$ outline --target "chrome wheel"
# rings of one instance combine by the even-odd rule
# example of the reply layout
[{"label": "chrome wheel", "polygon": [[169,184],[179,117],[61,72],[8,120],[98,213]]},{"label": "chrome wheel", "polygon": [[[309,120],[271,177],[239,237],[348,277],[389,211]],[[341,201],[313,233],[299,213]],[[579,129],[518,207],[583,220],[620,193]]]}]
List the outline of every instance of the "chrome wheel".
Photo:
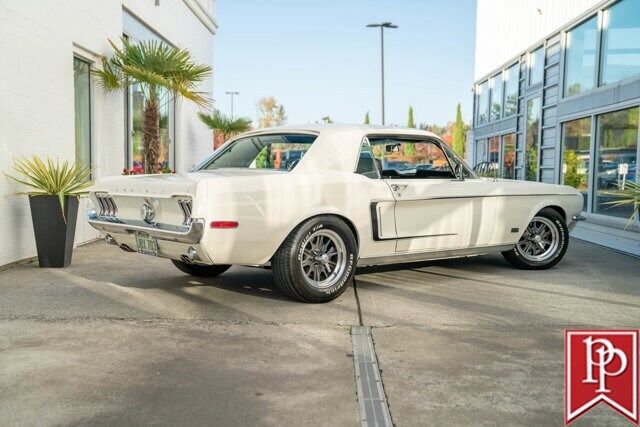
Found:
[{"label": "chrome wheel", "polygon": [[344,241],[336,232],[327,229],[323,229],[314,232],[302,242],[303,251],[300,266],[305,280],[310,286],[320,289],[331,287],[341,278],[346,267],[346,247]]},{"label": "chrome wheel", "polygon": [[517,244],[518,250],[524,258],[530,261],[538,262],[545,261],[554,255],[559,245],[559,239],[560,235],[557,227],[553,221],[544,217],[536,216],[530,222],[521,239]]}]

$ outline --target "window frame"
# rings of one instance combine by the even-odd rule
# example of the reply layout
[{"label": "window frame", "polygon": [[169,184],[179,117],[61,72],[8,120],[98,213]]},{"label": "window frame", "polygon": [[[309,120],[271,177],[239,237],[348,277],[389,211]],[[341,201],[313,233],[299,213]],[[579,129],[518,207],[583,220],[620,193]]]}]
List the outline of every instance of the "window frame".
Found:
[{"label": "window frame", "polygon": [[[503,68],[503,99],[502,114],[502,118],[506,118],[513,117],[518,115],[518,107],[520,95],[520,80],[521,64],[519,60],[514,62]],[[507,83],[504,79],[504,74],[509,74],[508,72],[513,68],[517,69],[515,75],[516,79],[516,99],[515,108],[512,114],[506,115],[506,111],[507,87]],[[508,78],[512,78],[509,75]]]},{"label": "window frame", "polygon": [[559,185],[564,185],[563,168],[565,154],[564,156],[565,147],[566,125],[569,123],[586,119],[589,119],[590,132],[589,147],[589,164],[587,170],[587,191],[586,210],[583,212],[593,213],[592,205],[594,200],[594,186],[596,177],[594,177],[595,165],[595,154],[594,147],[595,149],[597,123],[596,122],[597,115],[589,114],[588,115],[572,118],[558,123],[559,129],[559,141],[558,168],[558,179],[557,181]]},{"label": "window frame", "polygon": [[[313,145],[319,136],[319,132],[299,130],[299,131],[262,132],[258,132],[250,134],[243,134],[233,138],[228,141],[207,158],[192,168],[189,172],[204,171],[212,171],[217,169],[206,169],[210,164],[224,153],[225,153],[227,149],[241,139],[267,136],[290,135],[307,135],[316,137],[311,145]],[[297,163],[296,166],[289,170],[277,170],[275,171],[290,172],[297,167]],[[269,170],[275,170],[274,168]]]},{"label": "window frame", "polygon": [[[415,143],[426,142],[430,142],[434,144],[443,151],[448,164],[453,175],[453,178],[440,178],[456,181],[454,163],[459,163],[454,161],[458,160],[462,166],[466,178],[477,179],[478,177],[476,173],[465,163],[463,159],[459,158],[447,144],[439,138],[432,136],[397,134],[372,133],[365,136],[365,137],[369,143],[369,138],[378,138],[395,139],[408,140]],[[441,179],[439,178],[429,178],[425,177],[421,178],[415,177],[404,178],[405,179],[432,180]],[[353,171],[356,172],[359,160],[360,150],[359,152],[355,167]],[[380,179],[388,179],[381,175],[381,171],[379,171]]]},{"label": "window frame", "polygon": [[[516,180],[517,178],[516,162],[517,154],[517,132],[508,132],[499,135],[500,140],[499,141],[499,171],[501,179],[505,179]],[[513,177],[505,178],[504,175],[505,167],[504,169],[505,147],[505,138],[512,135],[514,139],[513,144],[514,161],[513,168]]]},{"label": "window frame", "polygon": [[[88,179],[95,179],[93,166],[95,159],[95,151],[94,136],[95,132],[94,125],[94,118],[95,114],[94,101],[95,95],[93,85],[93,80],[91,75],[91,71],[94,67],[95,62],[92,60],[74,51],[72,57],[73,61],[79,61],[84,63],[87,65],[88,81],[88,113],[89,145],[88,149],[89,157],[89,163],[85,165],[91,169],[91,173]],[[75,106],[75,74],[74,77],[74,135],[75,133],[75,113],[76,115]],[[75,148],[75,134],[74,136],[74,150]],[[77,162],[77,158],[74,160]]]},{"label": "window frame", "polygon": [[[489,104],[488,123],[489,123],[501,120],[503,118],[504,106],[504,90],[505,86],[504,77],[504,68],[498,72],[494,74],[488,79],[489,83]],[[494,81],[499,77],[500,79],[501,92],[500,107],[500,113],[497,118],[492,118],[492,109],[494,101]]]},{"label": "window frame", "polygon": [[[476,84],[476,97],[477,101],[476,103],[477,107],[476,112],[476,116],[475,118],[477,126],[481,126],[490,123],[490,104],[491,100],[490,93],[490,88],[489,84],[490,78],[486,78],[480,83]],[[487,108],[485,112],[486,116],[486,120],[483,122],[480,121],[480,115],[481,97],[482,93],[480,89],[486,83],[487,100],[488,100],[487,104]]]},{"label": "window frame", "polygon": [[[544,85],[545,63],[545,45],[543,44],[537,47],[532,49],[528,51],[527,56],[527,87],[531,87],[536,86],[541,84]],[[542,69],[542,73],[540,81],[532,83],[531,79],[533,68],[531,65],[532,58],[536,52],[540,51],[541,53]]]},{"label": "window frame", "polygon": [[598,56],[597,61],[598,65],[597,70],[597,78],[596,87],[609,87],[636,80],[640,80],[640,72],[634,75],[618,80],[607,83],[604,83],[602,74],[604,59],[604,52],[605,34],[606,30],[604,27],[604,16],[607,11],[626,0],[615,0],[599,8],[598,13],[599,20],[598,25]]},{"label": "window frame", "polygon": [[[543,97],[541,93],[537,93],[524,99],[525,104],[524,115],[524,140],[522,150],[522,157],[523,161],[520,167],[522,171],[522,180],[532,182],[540,182],[541,176],[541,159],[542,131],[543,111],[544,113],[543,102]],[[536,177],[535,181],[529,181],[527,178],[527,169],[529,162],[529,157],[527,153],[527,142],[529,130],[529,127],[527,122],[529,113],[529,102],[532,102],[537,99],[539,100],[540,104],[538,123],[537,129],[538,133],[536,144]],[[516,162],[516,169],[518,168],[517,161]]]},{"label": "window frame", "polygon": [[[123,25],[122,37],[134,43],[142,41],[153,40],[165,43],[170,46],[175,45],[139,19],[125,7],[122,11]],[[124,91],[124,151],[124,167],[128,169],[133,168],[133,100],[132,86],[127,85]],[[167,123],[168,145],[168,164],[170,169],[174,171],[178,171],[179,158],[178,141],[177,116],[178,114],[177,101],[174,97],[174,99],[167,100],[168,118]]]},{"label": "window frame", "polygon": [[357,172],[359,164],[360,164],[361,156],[363,148],[365,145],[365,141],[371,147],[367,136],[364,136],[360,144],[360,148],[356,159],[355,166],[353,172],[358,175],[360,175],[369,179],[381,179],[381,170],[378,168],[375,157],[371,150],[371,154],[374,160],[374,163],[377,174],[377,178],[372,178],[361,173]]},{"label": "window frame", "polygon": [[[559,82],[560,99],[575,98],[590,93],[595,90],[600,86],[600,75],[602,44],[602,14],[603,10],[599,10],[591,14],[565,30],[562,31],[561,38],[561,74]],[[594,18],[596,19],[596,32],[595,51],[594,72],[592,78],[592,87],[586,90],[576,94],[567,94],[567,72],[568,68],[567,57],[567,40],[570,33]]]},{"label": "window frame", "polygon": [[[637,109],[639,124],[636,137],[636,183],[640,183],[638,179],[638,175],[640,171],[640,164],[637,159],[640,159],[640,106],[637,102],[626,106],[620,106],[590,115],[592,118],[592,138],[590,142],[592,159],[590,162],[590,171],[593,178],[590,182],[592,195],[591,193],[590,201],[589,212],[601,218],[606,218],[610,220],[631,225],[635,229],[640,226],[640,212],[636,212],[630,222],[627,217],[625,218],[596,211],[598,185],[597,176],[598,167],[601,156],[599,147],[602,128],[601,124],[602,116],[633,109]],[[595,133],[593,131],[595,126]]]}]

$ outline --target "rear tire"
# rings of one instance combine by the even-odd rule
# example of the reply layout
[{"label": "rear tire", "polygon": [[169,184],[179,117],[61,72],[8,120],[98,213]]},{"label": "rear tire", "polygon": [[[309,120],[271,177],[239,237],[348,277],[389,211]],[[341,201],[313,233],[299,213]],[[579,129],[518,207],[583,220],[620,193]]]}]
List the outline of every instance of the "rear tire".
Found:
[{"label": "rear tire", "polygon": [[539,270],[551,268],[562,259],[568,247],[569,239],[569,230],[563,217],[556,210],[549,208],[544,208],[531,221],[520,240],[511,250],[502,252],[503,257],[518,269]]},{"label": "rear tire", "polygon": [[174,265],[181,271],[190,275],[198,277],[215,277],[227,271],[232,265],[206,265],[190,264],[182,261],[176,260],[171,260]]},{"label": "rear tire", "polygon": [[276,285],[282,293],[297,301],[311,303],[323,303],[335,299],[347,289],[354,275],[357,257],[357,243],[355,237],[347,224],[337,217],[324,215],[309,219],[292,231],[282,244],[272,259],[272,268]]}]

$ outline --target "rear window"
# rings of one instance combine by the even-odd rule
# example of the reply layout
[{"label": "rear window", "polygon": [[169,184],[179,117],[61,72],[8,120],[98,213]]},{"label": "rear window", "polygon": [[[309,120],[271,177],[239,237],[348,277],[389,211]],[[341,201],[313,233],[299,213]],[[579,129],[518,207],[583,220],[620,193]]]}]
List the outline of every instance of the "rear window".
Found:
[{"label": "rear window", "polygon": [[251,136],[239,139],[222,149],[220,153],[215,154],[212,160],[203,167],[204,171],[223,168],[242,168],[257,169],[290,170],[294,168],[316,139],[317,135],[299,134],[272,134],[266,135]]}]

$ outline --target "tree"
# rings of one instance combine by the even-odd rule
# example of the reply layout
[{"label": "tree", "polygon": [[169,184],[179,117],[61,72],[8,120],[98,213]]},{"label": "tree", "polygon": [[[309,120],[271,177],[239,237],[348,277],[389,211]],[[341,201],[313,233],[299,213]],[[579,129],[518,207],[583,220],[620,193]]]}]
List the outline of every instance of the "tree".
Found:
[{"label": "tree", "polygon": [[258,102],[259,122],[259,127],[262,128],[278,126],[285,124],[287,119],[284,107],[276,103],[275,97],[262,97]]},{"label": "tree", "polygon": [[235,135],[247,131],[251,129],[251,120],[247,117],[236,117],[226,116],[218,110],[214,110],[210,114],[199,112],[198,116],[201,121],[211,129],[220,133],[223,141],[225,141]]},{"label": "tree", "polygon": [[188,50],[172,46],[160,41],[143,41],[135,44],[123,38],[121,48],[109,40],[114,52],[110,59],[102,58],[102,69],[92,71],[103,89],[107,92],[126,90],[132,85],[138,84],[144,97],[143,116],[143,155],[146,173],[160,173],[159,155],[160,151],[160,108],[180,96],[202,107],[209,105],[210,101],[203,93],[197,91],[197,86],[211,74],[211,66],[194,62]]},{"label": "tree", "polygon": [[365,116],[364,123],[365,124],[367,125],[370,124],[369,112],[368,110]]},{"label": "tree", "polygon": [[324,116],[326,117],[322,117],[322,121],[326,124],[328,124],[333,123],[332,118],[331,120],[330,116]]},{"label": "tree", "polygon": [[408,112],[408,116],[407,127],[410,128],[414,128],[416,127],[414,121],[414,114],[412,106],[410,106]]},{"label": "tree", "polygon": [[[416,148],[414,143],[409,143],[405,144],[404,154],[407,156],[415,156],[416,152]],[[408,116],[407,127],[411,128],[415,128],[416,127],[414,121],[413,113],[413,109],[410,105],[408,112]]]},{"label": "tree", "polygon": [[461,111],[461,107],[460,103],[457,103],[456,118],[453,129],[453,139],[452,148],[460,157],[464,157],[465,145],[465,139],[464,135],[465,131],[465,126],[462,117]]}]

